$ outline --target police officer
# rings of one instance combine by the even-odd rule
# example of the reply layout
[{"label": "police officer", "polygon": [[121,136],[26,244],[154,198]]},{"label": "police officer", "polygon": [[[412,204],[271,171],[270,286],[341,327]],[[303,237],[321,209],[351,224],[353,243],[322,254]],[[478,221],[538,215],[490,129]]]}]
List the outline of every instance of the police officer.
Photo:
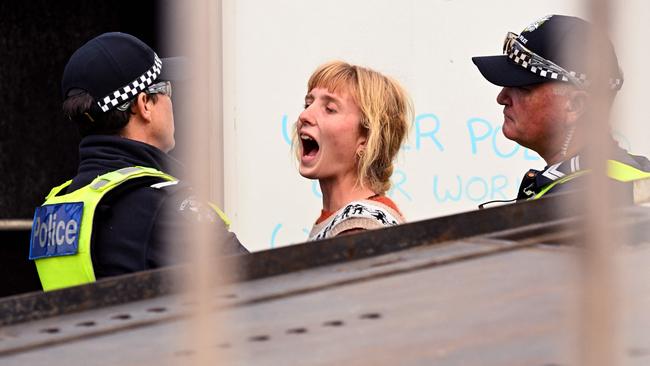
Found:
[{"label": "police officer", "polygon": [[198,222],[207,223],[214,230],[220,254],[246,253],[234,234],[229,232],[227,218],[219,209],[194,197],[190,186],[177,179],[182,176],[182,165],[167,154],[174,146],[174,121],[172,107],[172,82],[182,71],[182,58],[160,59],[152,49],[136,37],[122,33],[105,33],[87,42],[72,55],[65,68],[62,81],[63,113],[79,127],[82,138],[79,149],[80,161],[76,177],[53,189],[35,213],[30,246],[30,258],[35,260],[42,286],[48,290],[92,282],[100,278],[183,262],[183,254],[192,248],[183,235],[188,226]]},{"label": "police officer", "polygon": [[[537,199],[547,194],[576,189],[584,183],[582,176],[589,171],[591,164],[582,155],[586,141],[586,129],[590,127],[587,113],[594,84],[590,83],[592,76],[586,74],[588,59],[588,38],[592,28],[591,24],[577,17],[548,15],[532,23],[519,34],[509,32],[504,42],[502,55],[471,58],[482,74],[490,82],[503,88],[497,97],[497,102],[504,107],[503,133],[507,138],[535,151],[546,161],[547,165],[542,171],[531,169],[525,175],[519,188],[517,199]],[[644,157],[631,155],[619,147],[611,140],[613,154],[608,162],[608,176],[615,181],[624,182],[650,177],[650,161]],[[607,56],[603,64],[612,66],[607,69],[609,81],[608,108],[612,104],[618,90],[622,87],[623,78],[613,46],[604,34],[594,33],[608,46],[604,52]]]}]

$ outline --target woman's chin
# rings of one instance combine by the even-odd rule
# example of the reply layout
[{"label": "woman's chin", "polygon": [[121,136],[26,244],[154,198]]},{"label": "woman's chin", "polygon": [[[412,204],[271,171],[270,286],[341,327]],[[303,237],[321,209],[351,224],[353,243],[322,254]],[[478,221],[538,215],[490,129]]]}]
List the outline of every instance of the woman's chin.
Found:
[{"label": "woman's chin", "polygon": [[309,179],[318,179],[317,175],[312,168],[308,168],[301,165],[299,168],[299,174],[303,177]]},{"label": "woman's chin", "polygon": [[301,176],[307,179],[319,180],[317,179],[319,179],[317,175],[311,174],[302,174],[301,172]]}]

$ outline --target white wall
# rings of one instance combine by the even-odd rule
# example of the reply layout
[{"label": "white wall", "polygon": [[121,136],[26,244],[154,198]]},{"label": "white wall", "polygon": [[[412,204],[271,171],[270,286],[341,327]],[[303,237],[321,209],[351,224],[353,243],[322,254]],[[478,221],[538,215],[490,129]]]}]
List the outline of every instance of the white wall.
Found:
[{"label": "white wall", "polygon": [[[303,241],[320,211],[321,203],[316,184],[299,176],[289,143],[290,129],[301,110],[308,77],[318,65],[334,58],[370,67],[393,76],[403,83],[412,96],[417,118],[398,160],[390,194],[409,220],[417,220],[475,209],[479,203],[493,199],[513,199],[522,174],[529,168],[541,168],[545,163],[533,152],[522,148],[501,136],[502,108],[494,101],[499,88],[485,81],[471,61],[471,56],[499,54],[506,31],[519,32],[534,20],[551,13],[585,16],[580,2],[563,0],[533,1],[499,0],[328,0],[233,0],[224,2],[224,70],[225,208],[233,222],[233,229],[250,250],[260,250]],[[644,145],[642,141],[627,139],[633,145]],[[621,57],[623,68],[630,61]]]}]

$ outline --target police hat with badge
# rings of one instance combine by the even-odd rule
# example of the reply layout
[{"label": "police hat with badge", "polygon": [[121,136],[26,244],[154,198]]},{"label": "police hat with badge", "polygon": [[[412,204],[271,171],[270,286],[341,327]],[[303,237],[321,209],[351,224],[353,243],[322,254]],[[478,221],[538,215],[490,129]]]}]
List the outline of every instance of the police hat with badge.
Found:
[{"label": "police hat with badge", "polygon": [[108,32],[100,35],[90,40],[76,51],[70,58],[64,69],[61,87],[64,99],[86,91],[94,98],[95,102],[90,109],[88,118],[116,109],[124,111],[128,108],[129,104],[140,92],[144,92],[152,88],[162,88],[167,87],[171,94],[170,85],[159,81],[176,81],[185,79],[186,59],[182,57],[159,58],[157,54],[146,44],[139,39],[129,34],[117,32]]},{"label": "police hat with badge", "polygon": [[586,74],[589,61],[589,40],[592,35],[596,37],[604,47],[602,54],[607,57],[606,64],[612,67],[608,70],[609,88],[613,91],[617,91],[622,87],[623,77],[613,46],[605,34],[595,29],[589,22],[576,17],[560,15],[547,15],[530,24],[519,34],[508,32],[503,42],[503,55],[473,57],[472,60],[484,77],[493,84],[504,87],[519,87],[551,81],[557,81],[570,83],[582,89],[589,89],[591,78]]}]

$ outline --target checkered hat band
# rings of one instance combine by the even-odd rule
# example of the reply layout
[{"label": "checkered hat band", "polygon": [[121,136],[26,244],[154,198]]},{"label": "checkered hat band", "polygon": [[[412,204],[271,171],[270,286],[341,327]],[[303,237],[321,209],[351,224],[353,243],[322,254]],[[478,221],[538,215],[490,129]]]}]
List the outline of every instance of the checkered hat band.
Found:
[{"label": "checkered hat band", "polygon": [[103,112],[107,112],[111,109],[128,101],[151,85],[161,73],[162,66],[162,62],[158,56],[154,53],[154,65],[142,75],[127,85],[115,91],[100,99],[97,103]]},{"label": "checkered hat band", "polygon": [[[535,65],[536,66],[531,65],[531,55],[518,49],[513,47],[512,52],[509,52],[507,55],[512,61],[524,68],[540,76],[553,80],[568,82],[570,81],[568,77],[556,71]],[[573,77],[579,80],[581,84],[585,85],[589,84],[586,74],[573,71],[567,72]],[[612,90],[619,90],[622,85],[622,79],[615,79],[609,78],[609,85]]]}]

